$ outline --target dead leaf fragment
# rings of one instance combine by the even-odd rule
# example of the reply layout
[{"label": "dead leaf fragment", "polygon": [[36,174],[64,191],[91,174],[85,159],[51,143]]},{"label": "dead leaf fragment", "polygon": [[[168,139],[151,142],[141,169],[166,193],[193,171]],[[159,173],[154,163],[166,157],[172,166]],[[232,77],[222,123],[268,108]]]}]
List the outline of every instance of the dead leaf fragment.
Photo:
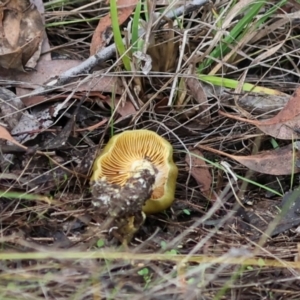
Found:
[{"label": "dead leaf fragment", "polygon": [[210,113],[209,106],[207,99],[206,94],[201,82],[200,82],[198,78],[194,77],[190,77],[186,79],[186,84],[189,91],[192,97],[196,100],[197,104],[200,104],[200,108],[198,105],[197,107],[201,113],[201,119],[202,123],[209,125],[211,121],[211,117]]},{"label": "dead leaf fragment", "polygon": [[210,174],[209,168],[206,163],[202,158],[204,157],[202,153],[197,149],[192,149],[186,156],[185,160],[190,169],[190,173],[200,186],[200,188],[201,192],[207,194],[205,193],[209,192],[211,187],[212,181],[211,172]]},{"label": "dead leaf fragment", "polygon": [[[44,29],[42,19],[39,13],[33,4],[32,4],[27,0],[9,0],[11,1],[6,1],[4,5],[0,7],[0,65],[6,69],[12,69],[24,71],[24,68],[33,55],[40,49],[44,33]],[[34,66],[36,62],[31,62],[30,68]],[[37,61],[39,54],[35,58]]]},{"label": "dead leaf fragment", "polygon": [[131,101],[125,101],[120,103],[121,99],[119,97],[114,99],[114,102],[112,98],[110,97],[105,97],[107,98],[102,101],[105,102],[113,109],[117,109],[116,110],[120,115],[121,117],[125,117],[127,116],[136,114],[136,110]]},{"label": "dead leaf fragment", "polygon": [[300,156],[298,152],[294,149],[292,143],[290,145],[273,150],[268,151],[264,151],[256,155],[242,156],[231,155],[226,153],[219,150],[214,149],[207,146],[199,145],[198,147],[204,150],[228,157],[240,163],[245,166],[251,170],[261,173],[265,174],[276,175],[289,175],[293,173],[299,173],[300,169],[294,164]]}]

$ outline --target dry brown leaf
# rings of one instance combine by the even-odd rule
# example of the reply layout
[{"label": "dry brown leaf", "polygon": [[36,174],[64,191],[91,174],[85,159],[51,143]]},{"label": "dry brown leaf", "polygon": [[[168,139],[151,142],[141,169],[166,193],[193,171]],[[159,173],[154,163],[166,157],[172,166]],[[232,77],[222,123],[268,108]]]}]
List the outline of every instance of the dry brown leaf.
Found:
[{"label": "dry brown leaf", "polygon": [[224,116],[225,116],[241,121],[252,124],[258,127],[260,130],[269,135],[279,139],[285,139],[289,140],[295,138],[297,134],[296,132],[300,127],[300,87],[295,92],[295,93],[290,99],[280,112],[272,118],[267,120],[262,121],[256,120],[249,120],[242,118],[220,111],[219,113]]},{"label": "dry brown leaf", "polygon": [[[5,2],[3,6],[0,6],[0,64],[3,68],[24,71],[25,66],[31,58],[40,48],[44,32],[44,29],[42,19],[39,13],[34,6],[27,0],[11,0]],[[35,58],[37,60],[40,52],[39,51]],[[31,68],[35,63],[36,62],[31,62]]]},{"label": "dry brown leaf", "polygon": [[196,77],[190,77],[186,79],[186,84],[192,96],[196,101],[197,103],[201,105],[202,106],[197,106],[198,112],[202,112],[201,115],[201,123],[207,124],[207,128],[208,127],[211,121],[211,117],[210,113],[209,106],[205,92],[201,83]]},{"label": "dry brown leaf", "polygon": [[[112,32],[112,23],[111,18],[109,13],[107,15],[101,18],[94,32],[91,43],[90,50],[90,55],[94,55],[101,49],[105,47],[109,42],[111,38]],[[119,25],[123,24],[128,18],[132,13],[136,6],[138,2],[137,0],[117,0],[118,8],[118,17]]]},{"label": "dry brown leaf", "polygon": [[26,148],[28,147],[24,146],[15,140],[6,129],[7,128],[5,128],[0,125],[0,139],[2,139],[10,142],[24,149],[28,149]]},{"label": "dry brown leaf", "polygon": [[117,108],[116,109],[120,116],[125,117],[129,115],[137,114],[135,113],[137,112],[131,101],[125,101],[124,103],[120,103],[120,98],[115,98],[114,104],[113,105],[112,100],[110,97],[106,97],[106,99],[104,99],[104,103],[105,102],[113,109]]},{"label": "dry brown leaf", "polygon": [[225,156],[236,161],[237,161],[251,170],[261,173],[265,174],[276,175],[288,175],[300,172],[300,168],[297,167],[295,163],[300,156],[298,151],[293,150],[293,146],[291,143],[290,145],[273,150],[267,151],[262,152],[256,155],[242,156],[231,155],[221,151],[206,146],[200,145],[198,147],[204,150],[212,152],[221,155]]},{"label": "dry brown leaf", "polygon": [[204,157],[200,150],[194,149],[192,149],[194,150],[190,150],[191,155],[189,154],[186,155],[185,162],[188,164],[191,174],[200,186],[200,190],[204,193],[209,192],[211,187],[212,181],[211,172],[210,174],[209,168],[206,163],[201,157]]},{"label": "dry brown leaf", "polygon": [[[274,116],[274,113],[280,110],[286,105],[289,100],[291,96],[286,94],[287,95],[269,95],[257,93],[248,93],[242,97],[238,101],[238,105],[248,112],[254,113],[255,115],[264,114],[270,114],[270,117]],[[233,100],[229,99],[224,99],[224,103],[227,102],[230,106]]]}]

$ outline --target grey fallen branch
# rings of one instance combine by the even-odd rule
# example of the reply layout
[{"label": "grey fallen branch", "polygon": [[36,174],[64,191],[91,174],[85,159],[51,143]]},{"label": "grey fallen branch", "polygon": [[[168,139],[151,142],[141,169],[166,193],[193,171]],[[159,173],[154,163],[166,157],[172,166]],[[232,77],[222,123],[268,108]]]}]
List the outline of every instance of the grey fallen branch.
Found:
[{"label": "grey fallen branch", "polygon": [[[65,84],[70,82],[75,77],[81,75],[86,74],[94,67],[100,63],[107,60],[113,56],[116,52],[116,46],[117,45],[113,44],[103,49],[102,49],[97,53],[81,63],[81,64],[68,70],[61,74],[58,78],[54,79],[43,86],[36,89],[31,93],[27,96],[32,96],[40,94],[46,93],[56,87],[58,88]],[[174,19],[180,16],[191,12],[199,8],[208,2],[208,0],[192,0],[189,5],[184,5],[176,9],[172,10],[165,15],[167,18]],[[139,36],[141,36],[146,32],[141,31]]]}]

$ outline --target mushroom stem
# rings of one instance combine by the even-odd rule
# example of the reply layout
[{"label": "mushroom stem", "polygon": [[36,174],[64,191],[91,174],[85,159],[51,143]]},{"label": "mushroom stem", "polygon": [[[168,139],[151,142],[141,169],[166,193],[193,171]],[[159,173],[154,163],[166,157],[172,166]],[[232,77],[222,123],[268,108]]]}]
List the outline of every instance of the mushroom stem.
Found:
[{"label": "mushroom stem", "polygon": [[113,233],[118,240],[124,244],[128,244],[136,232],[144,222],[145,218],[145,214],[142,212],[142,208],[145,203],[151,196],[155,181],[155,176],[156,174],[155,169],[149,167],[145,169],[141,169],[137,168],[134,173],[123,186],[107,182],[106,176],[99,180],[92,186],[93,202],[94,206],[100,207],[102,211],[109,215],[112,219],[111,225],[116,228]]},{"label": "mushroom stem", "polygon": [[106,177],[99,179],[92,187],[93,202],[94,206],[98,206],[110,216],[115,217],[131,214],[132,215],[137,212],[141,211],[144,204],[150,198],[153,191],[153,187],[155,182],[155,177],[156,173],[153,168],[145,169],[138,169],[134,172],[133,176],[128,179],[126,183],[122,186],[118,184],[111,183],[107,181]]}]

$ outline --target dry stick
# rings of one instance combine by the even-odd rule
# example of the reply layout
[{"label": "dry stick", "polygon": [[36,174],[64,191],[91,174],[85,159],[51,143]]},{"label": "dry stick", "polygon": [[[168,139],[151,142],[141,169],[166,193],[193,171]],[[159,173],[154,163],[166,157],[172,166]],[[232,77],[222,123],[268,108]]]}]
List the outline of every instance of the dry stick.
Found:
[{"label": "dry stick", "polygon": [[168,106],[171,106],[173,102],[173,99],[177,84],[180,71],[182,67],[182,65],[185,49],[187,38],[187,36],[188,30],[184,32],[181,49],[177,66],[176,71],[175,75],[174,73],[174,78],[170,93],[168,102]]},{"label": "dry stick", "polygon": [[[96,53],[95,55],[91,56],[86,60],[79,65],[68,70],[63,73],[56,79],[54,79],[46,84],[44,87],[40,87],[36,89],[31,93],[27,96],[32,96],[45,93],[69,82],[76,76],[88,73],[91,69],[100,63],[112,57],[116,52],[116,45],[112,44]],[[199,8],[208,2],[210,0],[193,0],[190,4],[182,6],[169,12],[164,15],[168,18],[173,19],[182,15],[193,11]],[[139,33],[140,37],[146,32],[142,29]],[[123,39],[124,44],[126,39]]]}]

